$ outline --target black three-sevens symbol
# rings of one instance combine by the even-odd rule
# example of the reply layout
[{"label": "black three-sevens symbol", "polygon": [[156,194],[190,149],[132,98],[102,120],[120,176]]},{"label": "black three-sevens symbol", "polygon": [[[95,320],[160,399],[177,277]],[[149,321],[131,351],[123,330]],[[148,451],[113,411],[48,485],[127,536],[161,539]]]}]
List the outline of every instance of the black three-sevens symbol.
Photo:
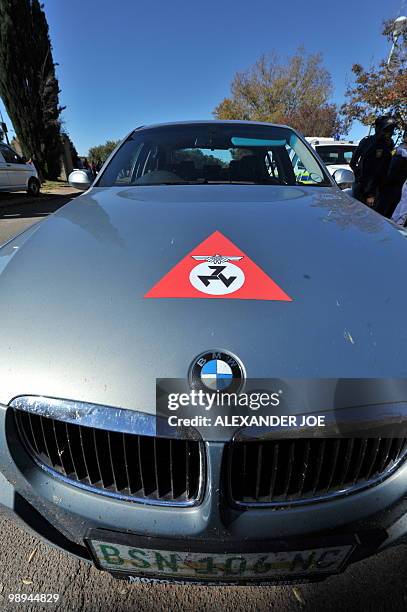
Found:
[{"label": "black three-sevens symbol", "polygon": [[214,271],[212,274],[207,276],[197,276],[207,288],[212,280],[220,280],[227,288],[231,285],[237,277],[235,276],[231,276],[227,279],[222,273],[226,266],[207,266]]}]

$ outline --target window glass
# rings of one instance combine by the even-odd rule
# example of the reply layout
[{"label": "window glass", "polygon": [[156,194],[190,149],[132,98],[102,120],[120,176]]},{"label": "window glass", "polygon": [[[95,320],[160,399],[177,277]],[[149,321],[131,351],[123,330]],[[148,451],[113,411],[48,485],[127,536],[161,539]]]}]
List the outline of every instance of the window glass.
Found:
[{"label": "window glass", "polygon": [[290,128],[232,122],[228,123],[196,123],[161,126],[136,130],[121,146],[97,182],[98,186],[181,184],[234,184],[291,185],[303,184],[317,186],[330,184],[326,174],[313,153]]},{"label": "window glass", "polygon": [[345,165],[345,164],[349,165],[351,159],[354,151],[356,149],[356,145],[349,145],[351,146],[343,145],[319,145],[321,146],[316,146],[316,150],[326,165],[332,165],[336,164]]},{"label": "window glass", "polygon": [[7,163],[22,163],[22,159],[9,147],[5,145],[0,145],[0,153],[1,151],[3,157]]}]

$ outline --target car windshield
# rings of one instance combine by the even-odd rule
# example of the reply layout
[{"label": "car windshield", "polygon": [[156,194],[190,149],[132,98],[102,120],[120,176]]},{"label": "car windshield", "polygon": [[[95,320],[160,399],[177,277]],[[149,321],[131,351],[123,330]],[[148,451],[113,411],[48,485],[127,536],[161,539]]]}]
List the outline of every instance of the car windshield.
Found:
[{"label": "car windshield", "polygon": [[351,159],[354,151],[356,149],[356,145],[348,145],[350,146],[342,145],[332,145],[330,146],[325,145],[321,146],[316,146],[316,150],[326,165],[349,165]]},{"label": "car windshield", "polygon": [[186,184],[248,184],[325,186],[331,184],[326,173],[312,152],[290,128],[263,125],[232,123],[204,123],[180,124],[137,129],[121,146],[102,173],[96,185],[101,187],[114,186],[167,185]]}]

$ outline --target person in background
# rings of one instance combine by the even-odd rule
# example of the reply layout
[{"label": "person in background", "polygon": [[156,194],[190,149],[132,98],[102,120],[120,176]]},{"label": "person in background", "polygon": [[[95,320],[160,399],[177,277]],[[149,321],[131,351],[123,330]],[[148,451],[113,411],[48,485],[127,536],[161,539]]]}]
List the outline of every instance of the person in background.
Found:
[{"label": "person in background", "polygon": [[350,165],[355,175],[355,181],[353,189],[353,197],[366,204],[371,207],[374,206],[379,190],[386,179],[392,157],[392,150],[394,147],[392,137],[397,126],[397,121],[392,116],[379,116],[375,122],[375,134],[362,139],[353,154]]},{"label": "person in background", "polygon": [[375,205],[375,210],[386,217],[391,218],[401,198],[403,186],[407,180],[407,130],[405,130],[403,136],[401,145],[396,149],[392,158],[387,176],[383,184],[379,190],[378,196]]}]

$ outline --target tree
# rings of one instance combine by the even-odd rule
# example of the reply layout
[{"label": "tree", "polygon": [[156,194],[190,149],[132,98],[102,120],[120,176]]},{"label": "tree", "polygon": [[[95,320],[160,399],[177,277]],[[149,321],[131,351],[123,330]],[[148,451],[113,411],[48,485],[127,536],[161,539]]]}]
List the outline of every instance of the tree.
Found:
[{"label": "tree", "polygon": [[72,162],[74,168],[79,168],[80,166],[80,159],[77,151],[68,133],[64,131],[63,136],[67,139],[69,146]]},{"label": "tree", "polygon": [[10,143],[10,145],[17,154],[21,154],[22,152],[20,144],[17,138],[15,137],[13,137]]},{"label": "tree", "polygon": [[0,94],[13,125],[25,157],[34,159],[41,176],[56,179],[60,171],[61,140],[60,135],[60,115],[63,109],[59,104],[59,88],[56,76],[46,18],[43,9],[38,0],[0,0]]},{"label": "tree", "polygon": [[[407,128],[407,67],[406,63],[407,41],[407,31],[405,31],[393,55],[392,65],[388,66],[385,60],[381,61],[377,66],[372,66],[368,69],[363,68],[360,64],[354,64],[352,70],[354,77],[354,83],[349,85],[345,95],[347,100],[340,110],[349,121],[358,120],[367,125],[371,125],[378,114],[390,114],[396,116],[403,127]],[[392,34],[394,19],[383,22],[382,34],[389,40],[389,47],[392,42]]]},{"label": "tree", "polygon": [[116,141],[108,140],[105,144],[96,146],[89,149],[88,156],[88,162],[97,164],[95,166],[101,166],[105,161],[110,154],[116,147],[120,141]]},{"label": "tree", "polygon": [[229,165],[225,162],[222,162],[219,158],[213,155],[209,154],[204,154],[201,149],[188,149],[180,150],[176,151],[174,159],[176,163],[184,161],[193,161],[196,167],[201,167],[204,165],[214,165],[225,166]]},{"label": "tree", "polygon": [[254,65],[245,71],[236,73],[231,85],[231,96],[223,100],[214,110],[215,117],[219,119],[235,119],[252,120],[287,124],[307,135],[332,136],[339,131],[346,133],[346,125],[341,122],[336,105],[329,103],[329,99],[332,92],[332,83],[330,74],[322,64],[322,54],[308,54],[300,47],[297,52],[285,62],[282,62],[274,51],[270,56],[262,55]]}]

